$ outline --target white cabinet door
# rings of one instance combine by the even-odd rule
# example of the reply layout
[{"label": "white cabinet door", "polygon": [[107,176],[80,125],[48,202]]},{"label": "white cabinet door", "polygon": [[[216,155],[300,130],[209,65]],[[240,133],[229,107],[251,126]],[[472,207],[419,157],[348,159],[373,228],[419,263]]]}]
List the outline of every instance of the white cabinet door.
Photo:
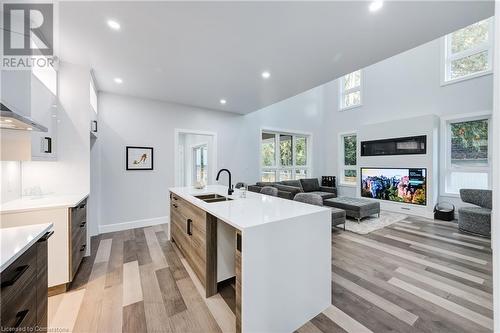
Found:
[{"label": "white cabinet door", "polygon": [[48,132],[32,132],[32,160],[55,160],[57,157],[56,151],[57,129],[57,109],[58,111],[57,97],[36,77],[32,75],[31,82],[31,117],[35,120],[48,128]]},{"label": "white cabinet door", "polygon": [[30,110],[31,104],[30,102],[31,98],[31,71],[27,70],[1,70],[0,77],[1,75],[1,101],[9,107],[14,109],[17,112],[25,116],[30,117],[31,109]]}]

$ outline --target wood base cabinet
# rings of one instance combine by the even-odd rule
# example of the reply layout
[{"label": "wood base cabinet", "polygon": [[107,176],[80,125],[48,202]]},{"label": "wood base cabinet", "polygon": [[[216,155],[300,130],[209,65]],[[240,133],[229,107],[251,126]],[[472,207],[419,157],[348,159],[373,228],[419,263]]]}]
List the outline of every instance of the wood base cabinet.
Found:
[{"label": "wood base cabinet", "polygon": [[0,326],[0,331],[32,332],[46,331],[47,327],[47,307],[48,297],[47,262],[47,240],[51,236],[52,232],[45,235],[36,243],[27,250],[15,261],[0,274],[1,285],[0,302],[1,313]]},{"label": "wood base cabinet", "polygon": [[217,232],[215,227],[215,223],[210,223],[212,217],[204,211],[181,198],[173,193],[171,193],[170,219],[171,223],[171,237],[178,247],[201,282],[205,289],[207,297],[214,295],[217,291],[217,261],[216,252],[212,248],[216,243]]},{"label": "wood base cabinet", "polygon": [[72,207],[60,207],[25,211],[9,213],[1,213],[1,228],[4,228],[27,225],[49,223],[53,224],[54,236],[49,239],[48,246],[48,277],[49,295],[51,296],[65,292],[73,280],[87,249],[87,198],[80,201]]}]

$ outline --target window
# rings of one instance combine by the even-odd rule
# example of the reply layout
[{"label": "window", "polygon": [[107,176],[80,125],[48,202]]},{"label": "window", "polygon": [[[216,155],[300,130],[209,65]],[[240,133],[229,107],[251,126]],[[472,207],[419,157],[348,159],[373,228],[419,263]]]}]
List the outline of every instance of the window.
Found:
[{"label": "window", "polygon": [[491,133],[490,119],[488,115],[480,117],[456,119],[445,121],[446,128],[445,156],[445,169],[444,182],[443,186],[445,194],[458,195],[461,188],[489,189],[491,176],[490,167],[491,167],[489,150]]},{"label": "window", "polygon": [[310,167],[308,161],[309,140],[308,136],[304,135],[285,133],[272,132],[264,131],[261,136],[261,162],[262,166],[261,173],[261,181],[271,182],[306,178],[310,173]]},{"label": "window", "polygon": [[340,105],[340,110],[342,110],[360,106],[362,101],[361,88],[361,81],[362,79],[361,74],[361,70],[358,70],[342,77],[339,81],[340,91],[339,95]]},{"label": "window", "polygon": [[493,51],[493,19],[490,18],[473,24],[448,35],[444,37],[444,78],[443,83],[451,82],[476,77],[480,75],[491,73],[493,59],[492,55]]},{"label": "window", "polygon": [[341,174],[340,179],[340,183],[344,185],[348,185],[353,186],[357,184],[357,170],[358,172],[357,163],[357,135],[352,133],[347,134],[341,134],[340,138],[341,163],[340,170]]},{"label": "window", "polygon": [[194,162],[193,169],[193,183],[200,182],[204,184],[208,184],[208,174],[207,176],[208,168],[208,147],[205,143],[204,145],[193,147],[193,158]]}]

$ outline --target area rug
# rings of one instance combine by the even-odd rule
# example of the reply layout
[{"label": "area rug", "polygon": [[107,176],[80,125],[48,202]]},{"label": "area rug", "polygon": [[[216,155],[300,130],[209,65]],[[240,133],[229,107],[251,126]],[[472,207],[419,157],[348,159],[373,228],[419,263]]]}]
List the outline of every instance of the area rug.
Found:
[{"label": "area rug", "polygon": [[[381,211],[380,217],[375,216],[369,217],[362,219],[360,223],[353,219],[352,220],[348,218],[346,221],[346,230],[355,233],[364,235],[383,228],[390,225],[401,221],[407,218],[407,215],[386,211]],[[339,225],[338,227],[343,228],[343,225]]]}]

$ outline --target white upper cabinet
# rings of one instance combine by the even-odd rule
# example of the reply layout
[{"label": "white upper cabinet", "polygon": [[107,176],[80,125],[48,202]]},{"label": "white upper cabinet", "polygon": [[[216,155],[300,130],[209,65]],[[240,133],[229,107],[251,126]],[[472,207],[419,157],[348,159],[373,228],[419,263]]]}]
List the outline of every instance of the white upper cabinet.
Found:
[{"label": "white upper cabinet", "polygon": [[48,128],[48,132],[33,132],[31,142],[32,160],[54,160],[58,157],[56,153],[57,135],[58,100],[54,92],[57,93],[57,74],[54,70],[54,74],[49,74],[45,73],[46,77],[33,74],[31,80],[31,118],[40,123]]},{"label": "white upper cabinet", "polygon": [[31,70],[1,70],[1,101],[8,107],[13,109],[24,116],[30,117],[31,113],[31,102],[30,104],[31,96]]},{"label": "white upper cabinet", "polygon": [[1,160],[56,160],[57,120],[58,101],[57,94],[57,72],[51,69],[46,69],[37,71],[25,70],[1,70],[1,102],[17,113],[30,118],[35,122],[47,128],[48,132],[29,131],[9,129],[2,129],[2,151],[12,153],[2,153]]}]

